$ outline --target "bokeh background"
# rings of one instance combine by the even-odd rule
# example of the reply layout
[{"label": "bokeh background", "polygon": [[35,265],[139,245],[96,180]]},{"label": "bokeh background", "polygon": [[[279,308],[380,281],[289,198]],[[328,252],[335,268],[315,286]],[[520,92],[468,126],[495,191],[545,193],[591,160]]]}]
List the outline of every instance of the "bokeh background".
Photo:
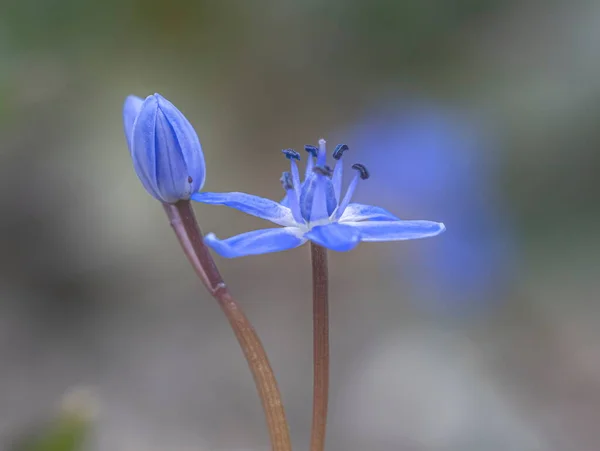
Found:
[{"label": "bokeh background", "polygon": [[[252,379],[231,331],[214,301],[204,292],[180,250],[159,204],[144,191],[133,171],[122,130],[121,109],[125,95],[161,92],[185,113],[199,133],[208,165],[206,191],[245,191],[275,199],[283,196],[278,179],[287,164],[278,150],[316,142],[320,137],[350,145],[347,162],[364,162],[373,176],[358,187],[358,200],[384,206],[401,217],[444,221],[448,231],[440,237],[416,242],[364,244],[350,253],[331,255],[332,384],[328,450],[478,451],[595,450],[600,447],[599,209],[596,174],[600,171],[600,1],[590,0],[536,2],[509,0],[369,0],[142,1],[2,0],[0,12],[0,450],[25,449],[83,389],[83,408],[91,423],[83,448],[96,451],[267,450],[268,437]],[[307,246],[286,253],[219,261],[222,272],[259,331],[279,379],[296,449],[307,449],[310,429],[311,351],[310,263]],[[225,237],[268,224],[224,207],[195,206],[203,229]]]}]

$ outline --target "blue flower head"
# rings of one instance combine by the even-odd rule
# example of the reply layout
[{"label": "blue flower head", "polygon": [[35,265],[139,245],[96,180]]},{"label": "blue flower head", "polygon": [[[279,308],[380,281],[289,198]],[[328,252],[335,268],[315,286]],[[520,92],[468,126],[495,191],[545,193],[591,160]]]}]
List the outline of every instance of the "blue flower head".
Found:
[{"label": "blue flower head", "polygon": [[192,126],[182,113],[170,102],[157,93],[144,99],[134,96],[128,96],[124,104],[123,113],[124,129],[136,173],[146,190],[156,199],[168,203],[174,203],[180,200],[189,199],[191,195],[201,189],[205,180],[205,164],[202,149],[197,135]]},{"label": "blue flower head", "polygon": [[[413,256],[390,254],[390,268],[406,277],[418,306],[454,314],[478,311],[492,301],[503,299],[514,283],[518,268],[517,250],[509,211],[505,211],[496,172],[498,152],[489,127],[471,112],[421,99],[409,102],[392,97],[338,133],[350,137],[361,151],[357,152],[368,166],[382,176],[365,186],[357,196],[359,201],[376,195],[384,208],[396,208],[420,215],[438,214],[452,225],[452,233],[438,240],[433,240],[419,247],[418,254]],[[369,153],[365,146],[373,143],[373,137],[377,137],[378,152]]]},{"label": "blue flower head", "polygon": [[326,163],[326,141],[321,139],[318,147],[307,145],[308,161],[304,179],[301,183],[297,162],[301,155],[290,148],[282,151],[291,163],[291,171],[283,173],[281,181],[287,196],[279,203],[267,199],[239,192],[225,193],[194,193],[192,199],[206,204],[225,205],[267,220],[284,227],[258,230],[221,240],[209,233],[205,240],[218,254],[229,258],[280,251],[298,247],[308,240],[335,251],[350,251],[361,241],[393,241],[423,238],[437,235],[446,229],[442,223],[418,220],[402,221],[383,208],[350,202],[359,181],[369,178],[368,170],[361,164],[352,165],[355,172],[346,192],[342,197],[343,154],[349,149],[345,144],[338,145],[333,153],[335,165],[332,170]]}]

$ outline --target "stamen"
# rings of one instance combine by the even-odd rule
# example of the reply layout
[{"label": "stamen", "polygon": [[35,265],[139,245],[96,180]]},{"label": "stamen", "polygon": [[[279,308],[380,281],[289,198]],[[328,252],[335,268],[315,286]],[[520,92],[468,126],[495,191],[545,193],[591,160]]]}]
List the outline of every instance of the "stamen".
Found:
[{"label": "stamen", "polygon": [[333,174],[332,179],[336,201],[339,204],[341,200],[341,193],[343,173],[343,165],[341,160],[344,153],[350,149],[346,144],[338,144],[335,149],[333,153],[333,157],[336,161]]},{"label": "stamen", "polygon": [[[301,198],[300,197],[301,186],[300,177],[299,173],[298,166],[295,159],[294,158],[290,158],[291,167],[291,171],[293,184],[297,199]],[[299,156],[298,154],[298,158],[299,160]]]},{"label": "stamen", "polygon": [[299,199],[296,188],[294,185],[294,178],[290,172],[283,172],[280,180],[285,191],[286,191],[288,198],[288,204],[294,218],[299,224],[303,224],[305,222],[302,216],[300,208]]},{"label": "stamen", "polygon": [[305,145],[304,147],[306,151],[313,155],[311,156],[316,158],[318,154],[318,149],[316,146],[310,145]]},{"label": "stamen", "polygon": [[341,201],[341,194],[343,174],[343,163],[341,159],[337,159],[333,172],[332,181],[337,204]]},{"label": "stamen", "polygon": [[307,160],[307,162],[305,174],[305,182],[308,178],[310,174],[311,176],[314,163],[314,159],[317,157],[318,153],[318,148],[314,146],[310,145],[305,145],[305,149],[310,155]]},{"label": "stamen", "polygon": [[351,167],[357,171],[357,172],[353,178],[343,199],[334,214],[334,219],[339,220],[350,202],[358,183],[359,177],[363,180],[367,179],[370,176],[365,166],[361,164],[355,164]]},{"label": "stamen", "polygon": [[291,173],[286,171],[282,173],[282,178],[281,176],[280,181],[282,183],[283,189],[286,191],[294,189],[293,184]]},{"label": "stamen", "polygon": [[335,149],[333,153],[333,158],[336,160],[340,160],[342,157],[344,152],[350,149],[349,148],[346,144],[338,144]]},{"label": "stamen", "polygon": [[326,142],[324,139],[320,139],[318,143],[319,145],[319,151],[317,157],[317,165],[320,166],[325,166],[326,162]]},{"label": "stamen", "polygon": [[339,203],[341,200],[341,194],[343,171],[343,165],[341,160],[344,153],[350,149],[346,144],[338,144],[335,149],[333,153],[333,157],[336,161],[336,162],[332,179],[333,183],[336,200]]},{"label": "stamen", "polygon": [[353,169],[357,170],[360,174],[361,179],[365,180],[369,178],[370,175],[367,169],[364,165],[357,163],[353,165],[352,164],[352,169]]},{"label": "stamen", "polygon": [[289,159],[294,159],[299,161],[300,159],[300,154],[294,150],[292,149],[283,149],[282,151],[288,160]]},{"label": "stamen", "polygon": [[313,172],[331,178],[333,174],[333,170],[328,166],[327,165],[323,166],[316,166],[313,168]]}]

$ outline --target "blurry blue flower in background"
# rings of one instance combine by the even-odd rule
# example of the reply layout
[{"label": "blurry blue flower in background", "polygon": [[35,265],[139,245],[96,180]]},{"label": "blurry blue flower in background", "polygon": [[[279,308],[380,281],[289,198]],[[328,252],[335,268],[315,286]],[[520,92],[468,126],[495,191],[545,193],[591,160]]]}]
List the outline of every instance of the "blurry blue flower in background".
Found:
[{"label": "blurry blue flower in background", "polygon": [[300,181],[299,169],[296,160],[300,160],[300,154],[292,149],[283,150],[291,165],[291,171],[283,173],[281,180],[286,196],[281,203],[260,197],[238,192],[224,193],[197,193],[192,196],[192,200],[214,205],[224,205],[272,222],[284,227],[252,231],[223,240],[218,239],[213,233],[205,236],[206,243],[222,256],[229,258],[287,250],[300,246],[308,240],[335,251],[350,251],[362,241],[390,241],[409,240],[430,237],[440,234],[446,229],[442,223],[421,220],[411,221],[401,220],[380,207],[350,202],[360,179],[365,180],[370,177],[366,167],[361,164],[355,164],[351,167],[356,171],[345,194],[342,196],[343,155],[349,148],[343,144],[338,145],[332,155],[336,162],[333,170],[327,165],[326,146],[325,140],[321,139],[318,147],[307,145],[308,158],[304,182]]},{"label": "blurry blue flower in background", "polygon": [[123,109],[124,130],[136,173],[146,190],[158,200],[168,203],[189,199],[191,195],[201,189],[205,180],[205,164],[202,149],[197,135],[192,126],[182,113],[170,102],[157,93],[144,99],[133,96],[127,97]]},{"label": "blurry blue flower in background", "polygon": [[509,221],[497,196],[498,182],[494,172],[493,149],[481,128],[465,113],[433,105],[397,102],[382,106],[350,129],[343,131],[356,153],[370,168],[374,176],[371,184],[364,184],[356,196],[358,200],[376,195],[383,207],[399,212],[400,216],[411,215],[442,217],[453,231],[423,244],[408,262],[398,256],[393,258],[398,272],[405,275],[418,305],[451,312],[462,312],[500,297],[512,282],[514,251]]}]

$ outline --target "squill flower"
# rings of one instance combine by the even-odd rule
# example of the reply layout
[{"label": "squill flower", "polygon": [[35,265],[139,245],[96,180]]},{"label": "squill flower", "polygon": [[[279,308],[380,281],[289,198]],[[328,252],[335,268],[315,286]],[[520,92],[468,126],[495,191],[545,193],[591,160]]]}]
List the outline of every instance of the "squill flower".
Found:
[{"label": "squill flower", "polygon": [[202,149],[197,135],[192,126],[182,113],[170,102],[159,94],[153,94],[144,100],[135,96],[128,96],[124,104],[123,111],[124,130],[133,162],[134,168],[145,189],[155,198],[165,203],[174,203],[180,200],[187,200],[194,193],[201,189],[205,180],[205,164]]},{"label": "squill flower", "polygon": [[336,251],[350,251],[362,241],[393,241],[423,238],[437,235],[446,229],[442,223],[419,220],[401,220],[382,208],[350,202],[359,181],[369,178],[368,170],[361,164],[355,164],[351,167],[356,171],[343,198],[342,195],[343,155],[349,147],[340,143],[332,154],[336,162],[333,171],[326,163],[326,142],[320,139],[319,146],[304,146],[309,156],[304,180],[301,184],[297,161],[301,159],[299,153],[291,149],[282,150],[291,163],[291,171],[283,173],[281,180],[286,196],[281,203],[260,197],[239,192],[223,193],[193,193],[192,200],[208,204],[228,206],[257,217],[268,220],[283,227],[258,230],[245,233],[223,240],[218,239],[214,234],[208,234],[204,240],[218,253],[227,258],[281,251],[297,247],[309,240],[317,244]]},{"label": "squill flower", "polygon": [[[357,148],[359,157],[380,177],[362,188],[357,197],[358,202],[377,195],[379,204],[386,208],[406,211],[426,217],[434,212],[452,224],[452,233],[440,239],[425,243],[411,257],[390,253],[390,268],[406,276],[408,284],[403,285],[414,290],[414,298],[418,306],[454,314],[463,314],[485,309],[489,302],[503,300],[515,280],[518,264],[510,212],[506,211],[500,190],[496,146],[488,126],[469,111],[421,100],[409,102],[393,99],[381,103],[347,128],[339,131],[339,135],[349,135]],[[378,152],[363,151],[373,140],[377,136]]]}]

